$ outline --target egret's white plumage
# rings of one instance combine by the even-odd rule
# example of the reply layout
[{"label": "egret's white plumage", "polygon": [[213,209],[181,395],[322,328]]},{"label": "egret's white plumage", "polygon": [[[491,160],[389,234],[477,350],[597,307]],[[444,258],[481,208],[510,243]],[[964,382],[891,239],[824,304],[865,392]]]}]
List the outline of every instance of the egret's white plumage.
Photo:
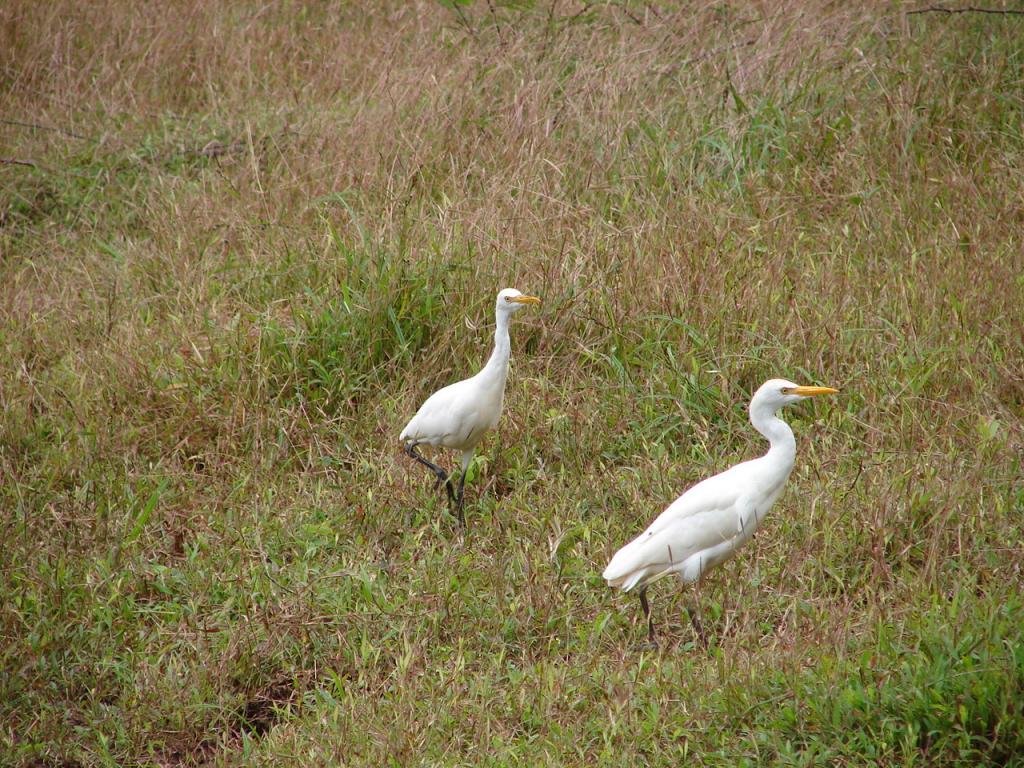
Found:
[{"label": "egret's white plumage", "polygon": [[[509,325],[512,315],[524,306],[541,303],[538,298],[524,295],[515,289],[504,289],[498,293],[496,304],[496,324],[494,349],[484,368],[474,376],[442,388],[427,399],[401,432],[400,439],[411,456],[432,470],[441,482],[445,483],[450,499],[456,502],[460,519],[462,514],[465,474],[477,446],[485,434],[497,425],[501,412],[510,356]],[[458,495],[454,495],[446,472],[416,453],[415,447],[422,444],[462,451],[461,474]]]},{"label": "egret's white plumage", "polygon": [[[781,379],[773,379],[764,383],[750,400],[750,422],[770,443],[769,451],[762,457],[744,462],[694,485],[662,512],[646,530],[615,554],[602,575],[609,585],[629,591],[640,586],[641,602],[648,619],[650,639],[653,643],[654,633],[645,594],[646,586],[658,578],[674,573],[685,583],[696,582],[711,569],[725,561],[751,538],[765,515],[781,494],[795,461],[795,440],[791,428],[775,414],[782,407],[809,397],[838,391],[827,387],[806,387]],[[694,613],[695,626],[700,629]]]}]

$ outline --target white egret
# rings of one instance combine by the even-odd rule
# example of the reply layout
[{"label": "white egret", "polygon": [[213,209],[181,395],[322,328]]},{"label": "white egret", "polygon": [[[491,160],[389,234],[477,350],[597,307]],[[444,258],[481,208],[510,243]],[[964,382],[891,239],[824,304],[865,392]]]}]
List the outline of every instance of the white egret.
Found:
[{"label": "white egret", "polygon": [[[796,444],[792,429],[775,414],[782,407],[810,397],[838,392],[831,387],[801,386],[786,380],[771,378],[760,387],[749,402],[750,423],[770,442],[770,448],[764,456],[743,462],[694,485],[662,512],[646,530],[616,553],[602,574],[608,585],[629,591],[639,587],[639,597],[648,626],[649,643],[656,645],[654,625],[646,595],[648,585],[660,577],[674,573],[686,584],[696,582],[710,570],[724,562],[752,537],[762,519],[781,494],[795,461]],[[687,607],[698,636],[704,643],[704,636],[697,612]]]},{"label": "white egret", "polygon": [[[436,486],[444,481],[450,502],[456,504],[459,521],[464,525],[463,501],[466,472],[479,442],[488,431],[497,425],[501,412],[510,356],[509,325],[512,315],[524,306],[541,304],[540,299],[525,295],[514,289],[504,289],[497,295],[495,342],[493,352],[483,369],[474,376],[442,388],[427,399],[401,432],[400,438],[406,452],[419,463],[429,468],[437,477]],[[418,453],[415,448],[422,444],[462,451],[461,472],[457,495],[453,491],[447,472]]]}]

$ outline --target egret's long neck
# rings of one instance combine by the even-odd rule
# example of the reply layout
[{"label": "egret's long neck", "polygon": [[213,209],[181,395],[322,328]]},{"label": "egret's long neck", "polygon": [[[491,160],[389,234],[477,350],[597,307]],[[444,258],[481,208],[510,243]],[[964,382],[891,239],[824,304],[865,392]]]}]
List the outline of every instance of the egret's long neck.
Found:
[{"label": "egret's long neck", "polygon": [[487,363],[478,375],[488,383],[503,387],[507,376],[510,353],[509,323],[510,315],[505,312],[497,312],[496,317],[495,342],[493,351]]},{"label": "egret's long neck", "polygon": [[750,420],[755,429],[763,435],[770,442],[770,449],[762,459],[780,474],[780,479],[785,480],[792,468],[795,460],[796,446],[794,435],[788,424],[776,415],[775,411],[768,407],[753,405],[750,410]]}]

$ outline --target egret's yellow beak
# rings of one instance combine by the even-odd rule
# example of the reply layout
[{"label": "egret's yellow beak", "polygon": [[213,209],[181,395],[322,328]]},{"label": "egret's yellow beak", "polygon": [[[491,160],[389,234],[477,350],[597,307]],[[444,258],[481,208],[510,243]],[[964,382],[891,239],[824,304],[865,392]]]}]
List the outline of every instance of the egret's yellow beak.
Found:
[{"label": "egret's yellow beak", "polygon": [[510,301],[514,303],[523,304],[540,305],[542,301],[538,298],[533,296],[523,295],[510,298]]},{"label": "egret's yellow beak", "polygon": [[838,393],[840,390],[831,387],[811,386],[799,386],[785,389],[785,394],[794,394],[806,397],[810,397],[828,394]]}]

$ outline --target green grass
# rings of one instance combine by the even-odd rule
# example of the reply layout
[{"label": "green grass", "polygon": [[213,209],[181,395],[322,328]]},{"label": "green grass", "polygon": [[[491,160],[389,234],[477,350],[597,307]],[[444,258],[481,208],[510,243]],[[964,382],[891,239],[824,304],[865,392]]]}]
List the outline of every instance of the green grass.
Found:
[{"label": "green grass", "polygon": [[[0,82],[5,118],[1,143],[0,177],[0,764],[29,766],[196,765],[1015,765],[1024,753],[1024,548],[1024,241],[1024,45],[1015,16],[904,14],[905,8],[789,2],[762,19],[745,5],[450,3],[388,6],[194,3],[167,10],[16,2],[0,11]],[[745,417],[750,392],[771,375],[842,387],[842,395],[788,409],[799,451],[789,488],[752,543],[699,589],[712,647],[696,647],[682,606],[691,596],[666,579],[651,591],[666,641],[659,652],[642,651],[636,599],[609,591],[599,576],[609,557],[692,482],[764,450]],[[396,441],[399,430],[429,392],[476,369],[489,353],[494,293],[506,285],[543,296],[542,309],[517,316],[504,418],[472,464],[464,534]]]}]

